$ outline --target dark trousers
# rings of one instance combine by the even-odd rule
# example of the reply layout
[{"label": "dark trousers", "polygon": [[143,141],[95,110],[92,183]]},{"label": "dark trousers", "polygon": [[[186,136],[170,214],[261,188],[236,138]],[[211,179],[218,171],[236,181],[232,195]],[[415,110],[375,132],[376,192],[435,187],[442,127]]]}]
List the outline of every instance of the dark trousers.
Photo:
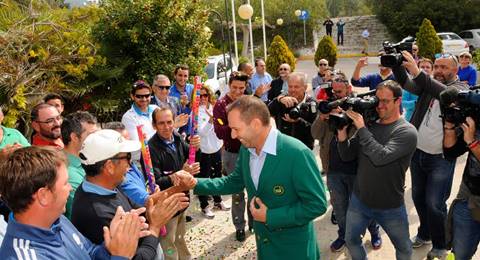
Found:
[{"label": "dark trousers", "polygon": [[[200,172],[196,177],[207,178],[216,178],[222,176],[222,169],[221,150],[217,151],[217,152],[210,154],[201,153],[200,160]],[[200,203],[200,208],[205,209],[208,205],[208,196],[202,195],[198,196]],[[221,196],[217,195],[212,195],[213,199],[216,204],[222,201]]]},{"label": "dark trousers", "polygon": [[338,32],[337,35],[337,45],[343,45],[344,37],[344,36],[343,32]]},{"label": "dark trousers", "polygon": [[417,236],[424,240],[432,240],[433,248],[438,249],[446,249],[446,240],[447,208],[446,201],[450,194],[452,184],[455,165],[455,161],[447,160],[443,158],[442,154],[435,155],[429,154],[417,149],[414,154],[411,163],[410,168],[412,179],[412,193],[413,201],[419,217],[420,223],[418,230]]},{"label": "dark trousers", "polygon": [[326,34],[330,36],[331,38],[332,36],[332,30],[330,29],[329,31],[327,28],[326,33]]}]

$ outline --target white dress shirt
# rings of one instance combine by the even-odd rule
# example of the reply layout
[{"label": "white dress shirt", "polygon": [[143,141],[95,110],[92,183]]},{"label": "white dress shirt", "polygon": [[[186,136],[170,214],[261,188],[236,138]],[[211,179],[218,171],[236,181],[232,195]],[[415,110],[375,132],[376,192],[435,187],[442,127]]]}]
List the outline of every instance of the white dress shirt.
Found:
[{"label": "white dress shirt", "polygon": [[262,148],[259,155],[256,154],[256,148],[248,148],[250,155],[249,165],[250,169],[251,177],[253,181],[255,187],[258,191],[258,184],[260,176],[267,154],[272,154],[270,155],[276,156],[277,139],[278,134],[278,130],[272,126]]}]

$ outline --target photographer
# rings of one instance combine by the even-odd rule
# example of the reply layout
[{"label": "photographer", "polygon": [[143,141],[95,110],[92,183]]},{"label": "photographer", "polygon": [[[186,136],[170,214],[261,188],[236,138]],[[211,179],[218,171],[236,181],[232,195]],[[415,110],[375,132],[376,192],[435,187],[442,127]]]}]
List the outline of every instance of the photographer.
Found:
[{"label": "photographer", "polygon": [[[427,255],[429,259],[440,258],[446,255],[446,228],[447,210],[446,201],[450,195],[455,165],[455,159],[445,158],[443,154],[443,123],[440,117],[441,112],[439,98],[440,92],[448,88],[455,88],[461,90],[468,90],[467,86],[459,81],[457,76],[458,64],[456,57],[450,54],[443,54],[434,61],[433,78],[419,69],[412,55],[406,51],[402,51],[404,61],[401,66],[393,66],[393,70],[395,77],[405,90],[418,96],[417,104],[410,121],[418,129],[418,141],[417,148],[412,159],[410,167],[412,178],[412,196],[420,221],[418,232],[413,242],[413,247],[417,248],[427,244],[433,243],[433,248]],[[409,72],[412,78],[407,75],[405,67]]]},{"label": "photographer", "polygon": [[[345,230],[347,209],[355,180],[356,176],[357,164],[356,160],[345,162],[340,159],[337,147],[337,139],[335,133],[330,128],[328,120],[329,113],[338,113],[340,109],[336,108],[327,113],[320,108],[317,118],[312,125],[311,132],[313,137],[320,140],[320,155],[324,172],[328,172],[327,179],[327,185],[330,192],[330,201],[333,207],[332,216],[334,211],[338,225],[338,238],[330,244],[330,248],[332,252],[338,252],[342,250],[345,245]],[[333,99],[338,100],[347,97],[353,97],[352,92],[352,87],[349,83],[344,73],[338,71],[333,77],[332,85]],[[371,236],[372,248],[377,249],[381,247],[382,241],[379,232],[378,224],[374,221],[368,226]],[[348,126],[348,137],[353,136],[355,129],[353,126]]]},{"label": "photographer", "polygon": [[471,117],[467,117],[467,121],[460,126],[463,131],[463,138],[457,137],[455,125],[445,121],[444,129],[445,133],[443,141],[443,151],[445,156],[454,159],[460,156],[466,152],[469,152],[463,175],[462,181],[457,197],[452,203],[450,208],[450,212],[453,230],[452,229],[453,241],[448,241],[453,243],[453,251],[455,255],[455,259],[463,260],[464,259],[471,259],[475,253],[479,242],[480,224],[480,147],[479,143],[480,135],[480,131],[476,130],[475,123]]},{"label": "photographer", "polygon": [[306,93],[307,88],[306,77],[305,73],[299,73],[295,72],[290,74],[287,81],[288,83],[288,95],[281,95],[269,103],[269,109],[271,114],[274,118],[278,129],[283,133],[289,135],[298,139],[311,149],[313,149],[314,143],[313,137],[311,135],[311,125],[315,119],[316,115],[316,101]]},{"label": "photographer", "polygon": [[453,244],[453,251],[455,255],[455,259],[461,260],[466,259],[471,259],[475,253],[480,239],[478,235],[480,232],[480,147],[479,143],[480,137],[480,131],[476,130],[476,126],[474,121],[471,117],[467,117],[466,121],[461,126],[463,133],[463,137],[457,137],[455,125],[449,122],[445,122],[444,129],[445,134],[443,143],[445,156],[454,159],[469,151],[466,165],[464,169],[462,181],[459,191],[456,198],[452,203],[449,215],[453,218],[448,222],[452,223],[453,230],[451,230],[453,237]]},{"label": "photographer", "polygon": [[400,115],[400,109],[402,89],[395,81],[388,80],[381,83],[377,86],[376,96],[379,102],[376,108],[379,120],[367,127],[361,114],[350,110],[346,111],[347,116],[351,119],[358,130],[352,138],[348,139],[347,126],[338,131],[338,150],[340,157],[343,161],[358,160],[357,175],[348,207],[346,225],[346,243],[353,260],[366,259],[366,254],[361,238],[371,220],[375,220],[385,230],[396,250],[396,258],[402,260],[411,258],[412,253],[411,242],[409,238],[409,229],[408,218],[404,200],[405,174],[416,146],[417,136],[416,129]]}]

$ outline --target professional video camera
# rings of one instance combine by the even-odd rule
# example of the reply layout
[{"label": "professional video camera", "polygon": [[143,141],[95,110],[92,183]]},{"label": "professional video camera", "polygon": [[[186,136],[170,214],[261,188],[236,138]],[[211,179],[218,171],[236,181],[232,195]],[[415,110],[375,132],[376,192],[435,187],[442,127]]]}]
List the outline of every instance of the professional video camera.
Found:
[{"label": "professional video camera", "polygon": [[400,52],[405,50],[412,53],[412,47],[415,39],[411,36],[408,36],[401,41],[395,44],[390,43],[388,40],[383,43],[383,47],[385,54],[380,57],[380,62],[382,66],[391,68],[400,66],[404,60],[403,56]]},{"label": "professional video camera", "polygon": [[290,108],[284,107],[284,113],[288,114],[291,119],[295,120],[301,117],[303,118],[308,116],[309,113],[317,114],[317,105],[315,101],[310,101],[312,102],[308,102],[300,103],[295,106],[289,107]]},{"label": "professional video camera", "polygon": [[[370,124],[375,121],[378,117],[376,110],[378,103],[378,99],[375,95],[376,89],[353,97],[347,97],[340,99],[327,103],[323,103],[320,109],[319,105],[319,109],[323,114],[330,113],[334,108],[341,107],[345,111],[351,109],[356,112],[362,114],[366,124]],[[329,121],[330,129],[333,131],[340,129],[352,123],[352,120],[347,116],[345,112],[339,113],[331,113],[329,116]]]},{"label": "professional video camera", "polygon": [[476,85],[475,87],[472,87],[470,91],[461,91],[457,89],[452,87],[445,90],[440,93],[440,98],[442,114],[442,118],[446,121],[454,124],[458,126],[465,122],[467,117],[472,117],[476,123],[477,127],[480,126],[480,85]]}]

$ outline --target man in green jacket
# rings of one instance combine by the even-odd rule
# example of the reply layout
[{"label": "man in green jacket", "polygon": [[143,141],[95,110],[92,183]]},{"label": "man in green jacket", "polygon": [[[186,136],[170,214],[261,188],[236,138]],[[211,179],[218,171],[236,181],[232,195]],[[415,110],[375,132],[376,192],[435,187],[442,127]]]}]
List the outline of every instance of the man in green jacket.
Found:
[{"label": "man in green jacket", "polygon": [[232,103],[227,109],[229,126],[232,130],[232,138],[238,138],[242,144],[235,169],[230,175],[220,178],[183,180],[188,186],[193,187],[196,194],[206,195],[210,194],[221,195],[237,193],[246,188],[248,193],[248,200],[254,220],[258,259],[319,259],[320,255],[316,240],[313,220],[324,213],[327,207],[325,195],[325,190],[315,158],[311,150],[302,143],[296,139],[281,133],[270,124],[270,115],[267,107],[260,99],[249,96],[243,96]]}]

